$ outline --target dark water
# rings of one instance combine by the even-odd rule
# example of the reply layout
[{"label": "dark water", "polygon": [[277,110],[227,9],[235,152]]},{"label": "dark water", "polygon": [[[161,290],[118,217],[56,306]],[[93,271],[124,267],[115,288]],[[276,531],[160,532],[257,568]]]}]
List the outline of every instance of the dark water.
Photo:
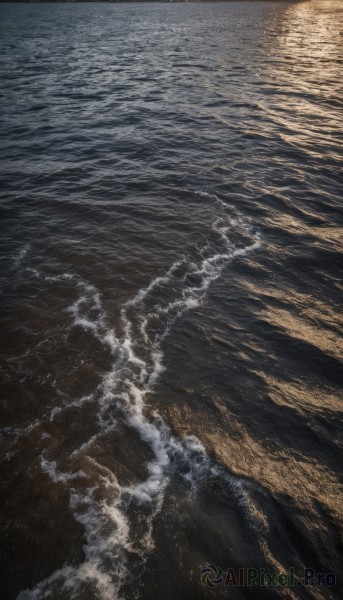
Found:
[{"label": "dark water", "polygon": [[[2,529],[2,598],[28,600],[201,599],[342,598],[342,429],[340,395],[342,380],[341,314],[342,80],[343,6],[338,0],[296,3],[0,5],[2,199],[1,204],[1,315]],[[210,563],[222,567],[251,567],[280,572],[292,566],[301,578],[304,566],[338,576],[336,587],[235,588],[200,586],[201,567]]]}]

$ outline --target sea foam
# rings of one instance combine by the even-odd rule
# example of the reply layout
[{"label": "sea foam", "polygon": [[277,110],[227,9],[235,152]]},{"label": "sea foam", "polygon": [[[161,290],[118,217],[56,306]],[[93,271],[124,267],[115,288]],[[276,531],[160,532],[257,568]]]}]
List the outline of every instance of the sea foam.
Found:
[{"label": "sea foam", "polygon": [[[98,406],[98,430],[71,455],[71,465],[83,456],[91,467],[89,476],[87,470],[72,468],[70,472],[60,471],[55,461],[42,454],[41,469],[48,474],[53,482],[67,487],[70,495],[70,508],[76,520],[83,526],[85,539],[83,563],[77,567],[65,566],[37,585],[34,589],[21,592],[17,600],[39,600],[58,590],[71,598],[81,596],[85,586],[92,591],[93,597],[103,600],[113,600],[120,597],[120,589],[125,580],[127,552],[136,554],[139,560],[154,547],[153,520],[161,509],[170,479],[176,472],[194,494],[205,477],[220,477],[233,493],[247,520],[254,529],[260,527],[257,511],[253,507],[249,492],[248,483],[227,473],[209,457],[201,441],[194,436],[176,438],[156,410],[149,417],[146,410],[146,395],[152,393],[164,370],[162,345],[177,318],[200,305],[209,287],[222,273],[225,267],[233,260],[257,249],[261,242],[259,234],[238,211],[213,194],[202,191],[197,193],[221,212],[214,210],[211,226],[212,243],[204,245],[196,259],[187,260],[184,256],[174,262],[165,275],[157,277],[122,306],[120,313],[121,335],[108,327],[109,318],[103,306],[100,290],[75,274],[66,273],[46,279],[70,281],[80,293],[79,297],[68,309],[72,327],[80,327],[98,339],[113,357],[112,368],[104,376],[94,393],[60,406],[58,410],[65,410],[69,406],[80,407],[86,402],[96,402]],[[112,412],[114,406],[123,421],[137,433],[140,438],[150,449],[152,457],[146,466],[147,479],[124,486],[120,485],[115,475],[89,455],[91,448],[101,437],[116,428],[117,421]],[[140,518],[146,522],[146,536],[140,544],[135,541],[130,528],[128,508],[133,502],[139,511],[144,505]],[[232,231],[242,242],[238,245],[231,240]],[[159,300],[158,289],[163,289],[166,300]],[[149,310],[145,305],[149,297]],[[50,414],[53,420],[56,409]]]}]

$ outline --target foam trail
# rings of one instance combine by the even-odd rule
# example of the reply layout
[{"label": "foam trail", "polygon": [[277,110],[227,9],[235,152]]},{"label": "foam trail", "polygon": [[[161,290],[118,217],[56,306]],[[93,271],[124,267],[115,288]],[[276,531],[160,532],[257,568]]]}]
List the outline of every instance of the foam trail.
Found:
[{"label": "foam trail", "polygon": [[13,257],[13,262],[15,267],[18,268],[19,268],[22,262],[27,254],[31,248],[31,246],[30,244],[26,244],[23,248],[18,251]]},{"label": "foam trail", "polygon": [[[119,590],[126,575],[126,571],[124,550],[130,551],[129,536],[129,524],[123,512],[118,509],[121,499],[121,489],[112,473],[106,477],[100,474],[98,483],[78,494],[72,487],[71,492],[70,506],[77,521],[83,525],[86,542],[84,547],[85,555],[85,561],[77,567],[73,568],[66,565],[41,582],[32,591],[26,590],[19,594],[18,600],[40,600],[49,596],[53,589],[58,595],[68,593],[69,598],[81,597],[85,589],[95,598],[100,598],[104,600],[116,600],[119,596]],[[95,496],[104,491],[106,492],[100,500]],[[99,464],[100,472],[103,468]]]},{"label": "foam trail", "polygon": [[[138,560],[144,560],[144,555],[153,548],[153,520],[161,509],[168,484],[173,476],[181,476],[189,489],[195,491],[204,477],[220,477],[235,496],[248,522],[256,525],[260,517],[249,494],[248,483],[229,475],[211,460],[200,440],[192,435],[181,439],[175,437],[157,412],[148,418],[145,411],[145,397],[153,391],[164,369],[162,344],[176,319],[184,313],[198,306],[212,282],[219,278],[225,267],[234,259],[254,251],[260,244],[260,236],[240,214],[214,195],[207,192],[198,192],[200,196],[208,199],[220,208],[221,216],[214,215],[210,231],[214,242],[203,247],[197,257],[188,262],[183,258],[174,262],[164,276],[159,276],[122,306],[120,316],[122,334],[118,336],[108,325],[108,317],[102,303],[100,291],[76,275],[67,273],[47,278],[51,281],[68,280],[81,292],[80,297],[67,309],[72,319],[72,326],[84,328],[87,333],[94,336],[112,353],[113,367],[104,377],[94,393],[72,402],[73,407],[81,406],[86,402],[98,402],[98,431],[72,453],[70,472],[60,471],[56,462],[43,455],[41,467],[57,485],[67,485],[70,492],[70,507],[76,520],[83,525],[86,542],[84,547],[85,559],[80,566],[73,568],[67,565],[36,586],[19,594],[18,600],[40,600],[61,589],[70,599],[80,597],[86,588],[95,600],[114,600],[120,597],[120,590],[126,576],[126,552],[136,553]],[[101,435],[108,435],[117,425],[114,409],[123,421],[135,431],[152,452],[152,458],[146,466],[147,478],[124,487],[120,486],[114,474],[88,455]],[[128,508],[133,502],[140,511],[140,521],[146,520],[146,533],[141,541],[134,540],[128,519]],[[153,300],[151,312],[146,312],[144,299],[163,288],[168,301]],[[242,241],[238,247],[230,238],[232,228]],[[83,468],[78,468],[78,462],[82,459]]]},{"label": "foam trail", "polygon": [[146,288],[142,288],[136,295],[133,299],[128,301],[124,306],[135,306],[141,303],[146,297],[149,293],[162,284],[169,282],[170,278],[179,267],[183,264],[184,260],[182,259],[175,262],[174,263],[167,272],[166,275],[155,278]]}]

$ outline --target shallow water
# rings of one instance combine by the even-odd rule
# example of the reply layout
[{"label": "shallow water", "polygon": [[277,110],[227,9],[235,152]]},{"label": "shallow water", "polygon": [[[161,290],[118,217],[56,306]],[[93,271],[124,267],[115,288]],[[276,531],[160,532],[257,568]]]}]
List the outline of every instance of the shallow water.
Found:
[{"label": "shallow water", "polygon": [[[25,4],[0,6],[0,42],[2,157],[1,236],[1,443],[3,552],[1,585],[4,599],[163,600],[220,597],[233,599],[286,598],[340,598],[342,581],[342,431],[341,411],[342,359],[341,326],[342,60],[343,7],[338,1],[201,4]],[[280,572],[292,566],[300,580],[305,566],[338,576],[336,587],[233,588],[201,586],[201,568],[210,563],[220,567],[251,567]]]}]

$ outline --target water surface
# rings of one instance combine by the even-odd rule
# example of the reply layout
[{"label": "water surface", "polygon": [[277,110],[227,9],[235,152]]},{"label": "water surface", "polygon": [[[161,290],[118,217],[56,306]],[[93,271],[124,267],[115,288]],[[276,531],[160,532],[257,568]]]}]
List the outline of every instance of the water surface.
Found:
[{"label": "water surface", "polygon": [[[1,233],[1,394],[3,598],[25,600],[196,599],[226,596],[234,600],[289,598],[341,598],[342,566],[342,431],[340,393],[342,382],[341,304],[342,82],[342,4],[337,1],[208,4],[0,4],[0,41],[2,160]],[[300,577],[305,566],[338,575],[336,587],[211,589],[200,585],[201,568],[208,564],[226,567],[253,567],[280,572],[292,566]]]}]

